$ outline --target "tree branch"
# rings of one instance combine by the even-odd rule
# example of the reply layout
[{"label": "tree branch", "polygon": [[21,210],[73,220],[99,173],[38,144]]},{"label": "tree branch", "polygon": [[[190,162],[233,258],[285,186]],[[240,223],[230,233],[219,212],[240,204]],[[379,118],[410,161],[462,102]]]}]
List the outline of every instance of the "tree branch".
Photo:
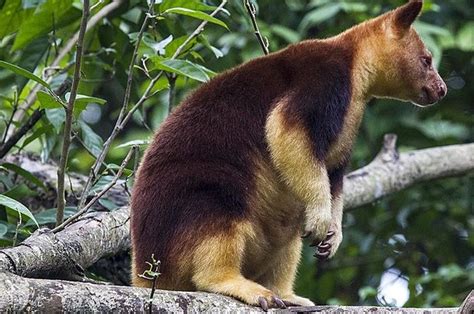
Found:
[{"label": "tree branch", "polygon": [[[0,273],[0,312],[14,312],[39,311],[48,313],[65,312],[116,312],[118,308],[120,312],[144,313],[149,305],[149,289],[73,282],[55,280],[33,279],[24,278],[8,273]],[[216,311],[233,313],[262,312],[260,309],[246,305],[231,298],[220,295],[201,292],[185,292],[157,290],[153,298],[151,313],[189,313],[212,312]],[[287,313],[296,312],[300,313],[321,312],[329,314],[342,313],[365,313],[370,312],[382,314],[394,313],[403,314],[455,314],[459,308],[429,309],[399,308],[375,307],[319,306],[315,307],[295,307],[286,311],[280,310],[271,310],[275,313]]]},{"label": "tree branch", "polygon": [[403,153],[399,154],[395,147],[396,139],[396,135],[390,134],[385,136],[384,146],[375,159],[368,165],[345,176],[344,185],[344,203],[345,209],[353,208],[368,204],[390,194],[397,192],[417,183],[446,177],[462,175],[471,172],[474,168],[474,143],[469,144],[455,145],[425,149]]},{"label": "tree branch", "polygon": [[67,165],[69,152],[69,148],[71,141],[71,135],[74,106],[81,77],[81,69],[83,53],[83,47],[89,13],[89,7],[90,5],[89,0],[83,0],[83,10],[78,39],[77,44],[75,64],[74,73],[70,95],[70,97],[66,109],[66,116],[64,126],[63,142],[58,171],[58,182],[57,201],[56,224],[57,226],[62,224],[64,218],[65,198],[65,173]]},{"label": "tree branch", "polygon": [[267,38],[262,36],[257,22],[256,19],[256,12],[257,14],[256,6],[248,0],[244,0],[244,4],[250,17],[254,31],[254,33],[265,55],[269,55],[269,43]]}]

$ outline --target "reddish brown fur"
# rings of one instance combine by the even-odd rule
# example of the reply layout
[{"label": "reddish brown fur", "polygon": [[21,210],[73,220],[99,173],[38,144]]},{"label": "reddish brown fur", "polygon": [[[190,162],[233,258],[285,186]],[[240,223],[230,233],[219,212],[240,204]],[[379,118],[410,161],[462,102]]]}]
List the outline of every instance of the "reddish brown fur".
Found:
[{"label": "reddish brown fur", "polygon": [[[421,42],[411,29],[403,39],[409,48],[405,53],[387,38],[387,25],[395,13],[389,13],[328,40],[312,40],[293,45],[279,52],[259,58],[219,75],[199,88],[175,110],[161,127],[147,151],[140,167],[133,191],[131,223],[134,285],[151,285],[136,276],[145,270],[152,254],[162,262],[158,288],[188,290],[202,289],[231,295],[255,305],[254,294],[270,297],[272,293],[278,293],[302,303],[307,302],[291,294],[301,242],[298,235],[304,219],[305,201],[298,197],[299,186],[289,186],[283,172],[275,162],[274,154],[282,153],[269,146],[268,131],[269,116],[273,113],[284,120],[284,125],[273,125],[285,136],[299,135],[292,139],[307,148],[301,161],[318,164],[324,175],[318,180],[327,180],[332,196],[332,212],[335,222],[331,224],[340,234],[342,180],[344,169],[350,155],[350,148],[362,116],[365,101],[373,95],[416,100],[413,91],[420,89],[421,69],[408,61],[385,71],[392,63],[381,49],[388,49],[393,56],[408,59],[407,54],[419,54]],[[416,5],[408,4],[398,18],[404,23],[418,14]],[[396,86],[394,80],[409,64],[414,68],[404,74],[411,86]],[[278,262],[291,255],[291,266]],[[291,157],[278,156],[283,163]],[[338,234],[335,250],[343,236]],[[276,262],[270,265],[267,261],[273,257]],[[401,95],[397,88],[408,92]],[[403,32],[396,27],[398,37]]]}]

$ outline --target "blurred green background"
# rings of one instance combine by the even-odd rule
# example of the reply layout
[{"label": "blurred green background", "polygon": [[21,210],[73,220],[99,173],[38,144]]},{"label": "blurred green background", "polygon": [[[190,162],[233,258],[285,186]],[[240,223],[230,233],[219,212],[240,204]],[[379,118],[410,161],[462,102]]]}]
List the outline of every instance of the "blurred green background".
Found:
[{"label": "blurred green background", "polygon": [[[296,289],[298,293],[324,304],[373,304],[433,307],[438,306],[457,306],[474,286],[474,243],[473,174],[462,177],[439,180],[419,185],[370,205],[347,211],[344,218],[344,240],[336,256],[328,262],[317,264],[310,249],[306,246],[301,265]],[[474,5],[471,0],[426,1],[423,14],[415,26],[434,56],[436,64],[449,89],[448,97],[436,106],[421,110],[409,104],[390,100],[373,100],[368,106],[354,151],[351,168],[356,169],[370,162],[379,150],[384,133],[397,133],[400,151],[437,146],[472,142],[474,84]],[[99,150],[110,133],[121,106],[134,42],[148,7],[146,1],[129,0],[86,35],[86,49],[80,93],[106,99],[106,104],[91,103],[78,115],[74,126],[81,141],[75,140],[72,147],[69,170],[87,174],[94,159],[90,153]],[[158,82],[155,95],[148,100],[116,140],[106,162],[119,164],[133,143],[143,143],[142,152],[153,132],[166,117],[171,107],[178,106],[180,101],[210,75],[224,71],[262,54],[245,9],[240,1],[232,0],[226,5],[227,13],[219,13],[216,17],[227,24],[228,29],[210,22],[198,39],[191,42],[177,59],[190,61],[191,68],[171,71]],[[40,76],[64,44],[78,29],[82,3],[76,0],[0,0],[0,59],[20,66]],[[372,0],[368,1],[332,0],[258,0],[258,23],[273,52],[306,38],[322,38],[335,35],[353,25],[401,5],[404,1]],[[217,1],[182,0],[165,0],[155,5],[156,17],[146,33],[139,51],[139,61],[134,73],[131,103],[136,103],[149,81],[143,70],[145,64],[153,72],[152,58],[161,61],[169,59],[176,49],[201,21],[202,16],[165,12],[168,8],[183,7],[194,12],[211,12]],[[20,150],[36,152],[44,160],[59,160],[60,134],[64,118],[59,109],[47,109],[46,114],[11,152]],[[4,138],[5,128],[15,108],[23,102],[33,84],[5,69],[0,69],[0,135]],[[37,193],[37,182],[21,183],[14,181],[19,172],[7,167],[0,167],[0,192],[19,201]],[[23,224],[17,228],[18,218],[0,210],[0,237],[2,245],[11,245],[17,229],[24,238],[34,227]],[[72,51],[59,64],[65,70],[55,72],[51,85],[58,86],[72,73],[71,64],[73,57]],[[28,111],[25,119],[44,104],[37,102]],[[104,1],[94,7],[93,14],[108,3]],[[29,209],[37,215],[45,208],[38,207]],[[52,211],[43,221],[51,223]]]}]

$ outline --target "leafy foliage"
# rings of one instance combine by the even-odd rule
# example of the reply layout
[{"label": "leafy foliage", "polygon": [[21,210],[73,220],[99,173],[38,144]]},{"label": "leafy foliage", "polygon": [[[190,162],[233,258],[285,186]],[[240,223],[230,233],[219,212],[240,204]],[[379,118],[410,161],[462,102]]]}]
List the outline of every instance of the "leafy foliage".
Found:
[{"label": "leafy foliage", "polygon": [[[315,265],[311,250],[305,249],[297,285],[298,292],[320,303],[357,304],[393,304],[394,300],[382,293],[381,278],[391,269],[406,286],[409,296],[405,306],[457,306],[474,284],[474,217],[472,199],[472,176],[424,184],[391,196],[377,203],[347,212],[345,216],[343,244],[335,258],[324,264]],[[97,191],[111,180],[111,170],[121,161],[131,145],[146,145],[154,130],[191,90],[214,75],[262,54],[241,1],[229,1],[225,12],[210,16],[218,1],[180,0],[156,1],[154,18],[144,35],[138,51],[139,60],[134,67],[130,106],[136,103],[144,92],[151,76],[160,71],[164,73],[152,89],[153,95],[144,102],[125,129],[115,141],[106,161],[108,166],[91,191]],[[56,68],[47,68],[77,30],[82,3],[78,0],[0,0],[0,83],[0,134],[5,135],[9,129],[21,124],[37,109],[45,109],[45,115],[18,144],[14,151],[25,150],[40,153],[43,160],[59,158],[60,135],[65,119],[64,105],[68,99],[59,97],[52,92],[68,77],[72,77],[71,63],[74,59],[74,51],[69,51]],[[352,167],[357,168],[367,164],[378,151],[383,135],[390,132],[399,134],[400,150],[472,142],[474,86],[469,78],[474,77],[474,9],[468,0],[444,1],[425,0],[424,13],[416,27],[432,52],[450,91],[447,97],[440,105],[422,111],[405,104],[388,100],[375,100],[369,104],[354,151]],[[130,0],[92,29],[86,36],[86,52],[75,115],[73,144],[69,171],[87,172],[109,134],[118,115],[127,84],[128,69],[140,28],[147,10],[146,1]],[[272,52],[306,38],[322,38],[336,34],[355,24],[393,8],[403,2],[399,0],[302,0],[280,1],[258,0],[258,14],[261,31],[269,40]],[[42,189],[41,181],[22,169],[4,163],[0,170],[0,245],[10,245],[14,236],[25,237],[35,228],[35,219],[41,225],[54,223],[54,209],[28,208],[21,205],[22,200]],[[24,102],[36,82],[43,87],[21,123],[13,123],[10,118]],[[188,37],[202,21],[208,21],[205,31],[187,42]],[[94,5],[93,15],[97,13],[108,1]],[[101,200],[105,207],[114,208],[105,200]],[[75,209],[68,207],[66,214],[71,215]]]}]

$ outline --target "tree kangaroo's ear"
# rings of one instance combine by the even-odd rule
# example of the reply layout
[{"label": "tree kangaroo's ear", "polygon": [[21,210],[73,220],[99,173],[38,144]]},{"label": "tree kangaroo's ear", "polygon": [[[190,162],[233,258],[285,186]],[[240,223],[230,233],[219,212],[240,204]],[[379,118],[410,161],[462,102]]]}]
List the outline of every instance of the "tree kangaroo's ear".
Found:
[{"label": "tree kangaroo's ear", "polygon": [[391,23],[391,27],[394,33],[399,36],[402,37],[407,33],[413,23],[420,14],[423,4],[423,0],[411,0],[410,2],[400,7],[393,11],[392,16]]}]

